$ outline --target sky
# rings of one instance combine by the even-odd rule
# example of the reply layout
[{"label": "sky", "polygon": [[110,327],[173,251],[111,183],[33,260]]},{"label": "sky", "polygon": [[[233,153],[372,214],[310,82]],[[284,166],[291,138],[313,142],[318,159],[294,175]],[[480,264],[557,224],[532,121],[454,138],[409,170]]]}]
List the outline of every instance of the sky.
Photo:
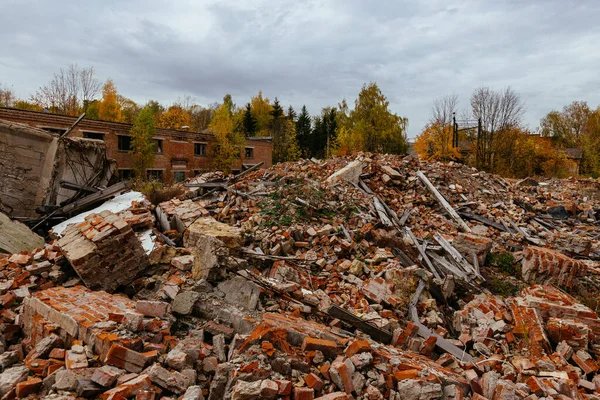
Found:
[{"label": "sky", "polygon": [[520,95],[526,104],[525,125],[534,130],[544,115],[575,100],[587,101],[594,108],[600,104],[600,0],[430,0],[323,0],[293,1],[125,0],[81,1],[59,0],[0,0],[0,83],[11,88],[19,97],[26,98],[51,79],[53,74],[72,63],[85,67],[93,66],[100,81],[111,77],[120,93],[140,103],[153,99],[168,105],[187,94],[204,106],[220,100],[229,92],[238,106],[242,106],[261,90],[270,100],[277,96],[281,104],[299,109],[304,103],[314,116],[325,106],[335,106],[344,98],[352,105],[363,84],[375,81],[389,100],[391,111],[409,119],[408,137],[417,135],[430,118],[433,100],[448,94],[458,94],[460,109],[468,109],[470,94],[483,85],[497,90],[509,86]]}]

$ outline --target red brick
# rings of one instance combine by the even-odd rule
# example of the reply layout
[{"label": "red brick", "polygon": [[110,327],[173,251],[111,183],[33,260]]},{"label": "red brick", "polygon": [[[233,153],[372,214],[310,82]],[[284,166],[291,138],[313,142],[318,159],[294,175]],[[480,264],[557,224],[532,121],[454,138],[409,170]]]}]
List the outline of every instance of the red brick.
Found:
[{"label": "red brick", "polygon": [[18,383],[16,387],[16,393],[17,397],[22,398],[29,396],[31,394],[38,393],[42,383],[42,380],[39,378],[32,378],[22,382]]},{"label": "red brick", "polygon": [[368,341],[366,340],[357,339],[353,339],[348,345],[344,351],[346,357],[351,357],[356,354],[358,353],[371,351],[371,347]]},{"label": "red brick", "polygon": [[294,387],[294,392],[293,399],[296,400],[313,400],[314,398],[314,390],[310,388],[300,388],[296,387],[295,389]]},{"label": "red brick", "polygon": [[302,351],[310,351],[317,350],[321,351],[324,355],[328,357],[332,357],[336,355],[338,351],[336,343],[332,341],[328,340],[309,337],[305,337],[302,346]]},{"label": "red brick", "polygon": [[319,391],[323,388],[324,384],[323,380],[321,380],[318,376],[313,373],[309,373],[304,379],[308,387],[312,388],[317,391]]}]

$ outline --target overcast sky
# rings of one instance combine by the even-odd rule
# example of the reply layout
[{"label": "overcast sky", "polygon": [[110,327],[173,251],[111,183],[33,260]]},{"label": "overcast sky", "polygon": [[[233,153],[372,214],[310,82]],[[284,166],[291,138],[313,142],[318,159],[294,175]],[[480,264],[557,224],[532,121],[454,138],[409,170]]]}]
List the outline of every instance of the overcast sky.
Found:
[{"label": "overcast sky", "polygon": [[574,100],[584,100],[594,107],[600,104],[600,0],[480,0],[385,1],[353,0],[310,1],[262,1],[136,0],[130,1],[0,0],[0,82],[11,87],[20,97],[26,97],[51,79],[53,73],[73,62],[81,66],[94,66],[99,79],[113,78],[120,93],[142,103],[152,98],[169,105],[180,96],[191,95],[202,105],[221,100],[224,94],[231,93],[236,103],[241,106],[260,90],[271,99],[277,96],[282,104],[299,108],[305,103],[311,114],[317,114],[322,106],[335,105],[344,97],[352,104],[364,82],[376,81],[389,100],[391,110],[409,119],[409,136],[414,137],[428,120],[433,99],[446,94],[457,93],[461,107],[467,108],[470,94],[479,85],[500,89],[509,85],[522,95],[527,107],[525,119],[530,128],[536,128],[540,118],[553,109],[558,109]]}]

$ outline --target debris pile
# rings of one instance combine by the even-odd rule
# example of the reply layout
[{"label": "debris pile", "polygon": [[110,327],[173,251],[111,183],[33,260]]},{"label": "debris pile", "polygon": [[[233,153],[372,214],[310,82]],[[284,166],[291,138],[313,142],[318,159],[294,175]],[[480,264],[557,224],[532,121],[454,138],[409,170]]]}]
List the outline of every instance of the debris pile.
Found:
[{"label": "debris pile", "polygon": [[324,161],[309,160],[280,164],[266,170],[253,169],[231,177],[215,174],[189,182],[183,195],[154,206],[136,192],[125,193],[52,228],[53,239],[37,249],[23,248],[0,257],[0,319],[0,396],[7,399],[34,396],[51,399],[84,398],[121,399],[335,399],[600,399],[600,320],[596,312],[600,300],[599,185],[595,180],[510,181],[457,163],[422,163],[410,157],[363,154]]}]

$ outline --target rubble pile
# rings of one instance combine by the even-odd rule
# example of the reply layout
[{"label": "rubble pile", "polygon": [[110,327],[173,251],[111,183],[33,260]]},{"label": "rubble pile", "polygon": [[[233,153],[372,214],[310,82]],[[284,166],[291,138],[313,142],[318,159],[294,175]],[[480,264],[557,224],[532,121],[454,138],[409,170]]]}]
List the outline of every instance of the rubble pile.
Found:
[{"label": "rubble pile", "polygon": [[511,181],[456,163],[422,163],[410,157],[361,154],[327,161],[303,160],[226,177],[219,173],[189,182],[184,195],[153,206],[138,193],[128,192],[53,228],[54,239],[41,248],[0,255],[0,319],[0,397],[8,399],[30,397],[54,399],[87,398],[118,399],[333,399],[600,399],[600,320],[596,312],[600,299],[598,184],[594,180]]}]

